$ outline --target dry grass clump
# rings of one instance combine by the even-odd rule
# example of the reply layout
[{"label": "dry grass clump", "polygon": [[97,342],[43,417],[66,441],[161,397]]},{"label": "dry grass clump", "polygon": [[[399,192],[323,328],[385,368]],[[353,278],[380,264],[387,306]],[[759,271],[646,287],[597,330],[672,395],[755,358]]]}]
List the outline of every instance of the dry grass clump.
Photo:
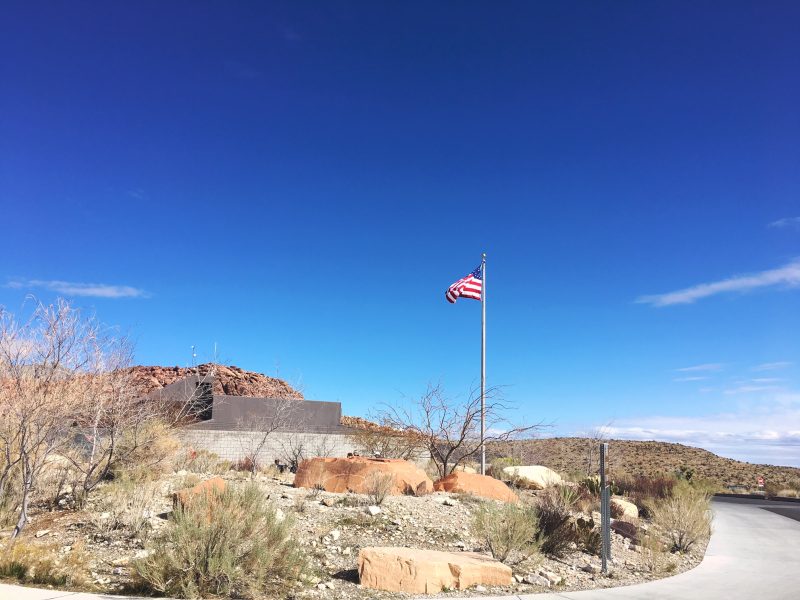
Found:
[{"label": "dry grass clump", "polygon": [[474,513],[472,532],[474,536],[481,539],[488,548],[494,558],[507,563],[514,564],[526,559],[538,552],[539,546],[537,541],[538,525],[538,519],[535,507],[527,505],[507,503],[500,505],[493,503],[484,503]]},{"label": "dry grass clump", "polygon": [[242,488],[228,488],[224,492],[200,495],[186,507],[178,507],[174,513],[174,522],[164,535],[148,547],[149,556],[134,563],[135,569],[145,588],[163,595],[182,598],[193,598],[213,596],[251,599],[286,594],[286,587],[301,580],[307,567],[306,559],[292,534],[293,522],[290,516],[280,516],[257,485],[248,485]]},{"label": "dry grass clump", "polygon": [[231,462],[220,458],[217,454],[204,449],[197,449],[189,448],[184,452],[180,453],[178,458],[175,462],[174,466],[176,470],[183,470],[194,473],[208,473],[217,475],[221,475],[231,470],[232,466]]},{"label": "dry grass clump", "polygon": [[687,551],[700,540],[709,537],[711,532],[711,523],[710,498],[706,491],[697,488],[685,482],[681,482],[673,488],[672,495],[655,503],[651,509],[654,521],[669,538],[671,545],[670,550],[674,552],[683,552]]},{"label": "dry grass clump", "polygon": [[154,482],[135,482],[128,480],[117,480],[105,486],[99,491],[100,497],[96,500],[92,514],[92,521],[98,531],[104,538],[109,539],[116,533],[120,533],[129,537],[146,537],[150,527],[149,519],[153,514],[155,505],[160,493],[160,485]]},{"label": "dry grass clump", "polygon": [[154,481],[172,469],[175,454],[180,449],[180,443],[173,435],[173,431],[166,423],[154,420],[145,424],[138,428],[122,432],[122,437],[118,443],[117,455],[123,458],[117,461],[112,461],[110,469],[115,479],[126,479],[134,481]]},{"label": "dry grass clump", "polygon": [[79,542],[67,552],[59,552],[58,545],[44,545],[28,543],[18,539],[0,546],[0,579],[12,579],[25,584],[54,586],[59,587],[87,587],[89,583],[89,563],[88,556]]},{"label": "dry grass clump", "polygon": [[375,471],[369,475],[365,483],[365,489],[371,503],[379,506],[383,503],[385,499],[390,493],[395,484],[396,477],[393,473],[386,473]]}]

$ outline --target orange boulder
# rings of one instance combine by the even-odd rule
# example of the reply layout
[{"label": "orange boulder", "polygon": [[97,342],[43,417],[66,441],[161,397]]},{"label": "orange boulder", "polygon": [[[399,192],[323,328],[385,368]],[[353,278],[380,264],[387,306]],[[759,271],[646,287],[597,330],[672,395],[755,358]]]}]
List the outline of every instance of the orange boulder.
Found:
[{"label": "orange boulder", "polygon": [[435,491],[443,491],[457,493],[464,493],[486,498],[515,503],[519,501],[518,496],[503,482],[489,476],[460,471],[456,471],[434,483]]},{"label": "orange boulder", "polygon": [[433,489],[432,481],[424,471],[410,462],[400,459],[389,459],[354,456],[346,458],[314,458],[303,461],[299,466],[294,481],[294,487],[314,488],[319,487],[329,492],[343,493],[348,491],[363,494],[369,493],[370,488],[379,477],[390,476],[394,477],[390,494],[396,495],[405,494],[421,495],[431,493]]}]

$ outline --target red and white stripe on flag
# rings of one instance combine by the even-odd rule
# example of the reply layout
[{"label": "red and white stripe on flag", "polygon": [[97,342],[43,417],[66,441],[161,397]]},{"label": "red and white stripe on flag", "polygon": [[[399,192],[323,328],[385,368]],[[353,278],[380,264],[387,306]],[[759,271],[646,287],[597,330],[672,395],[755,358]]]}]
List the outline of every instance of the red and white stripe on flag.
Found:
[{"label": "red and white stripe on flag", "polygon": [[448,302],[453,303],[460,297],[475,299],[480,301],[482,292],[482,277],[481,268],[480,266],[467,276],[453,283],[446,291],[446,298]]}]

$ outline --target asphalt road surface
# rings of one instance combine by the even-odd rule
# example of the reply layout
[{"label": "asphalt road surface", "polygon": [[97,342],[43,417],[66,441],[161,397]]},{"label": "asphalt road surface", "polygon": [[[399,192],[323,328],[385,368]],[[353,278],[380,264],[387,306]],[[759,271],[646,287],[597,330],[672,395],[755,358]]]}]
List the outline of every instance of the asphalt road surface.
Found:
[{"label": "asphalt road surface", "polygon": [[[686,573],[652,582],[624,587],[557,594],[537,594],[518,596],[482,597],[481,600],[555,600],[559,599],[588,600],[624,600],[628,599],[663,600],[800,600],[800,503],[785,503],[743,499],[715,498],[713,502],[714,517],[713,534],[704,559],[698,567]],[[113,596],[46,590],[0,584],[0,600],[94,600],[114,598]]]}]

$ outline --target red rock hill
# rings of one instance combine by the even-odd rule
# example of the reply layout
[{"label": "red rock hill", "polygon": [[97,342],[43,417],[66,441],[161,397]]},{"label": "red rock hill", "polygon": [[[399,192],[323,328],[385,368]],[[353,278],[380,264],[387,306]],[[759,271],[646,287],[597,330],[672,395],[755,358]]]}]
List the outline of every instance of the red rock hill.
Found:
[{"label": "red rock hill", "polygon": [[302,393],[292,387],[283,380],[267,376],[263,374],[244,370],[235,366],[216,365],[211,363],[205,363],[194,368],[151,366],[136,366],[131,369],[144,393],[148,393],[195,373],[206,376],[213,372],[215,378],[213,392],[219,394],[238,396],[303,399]]}]

